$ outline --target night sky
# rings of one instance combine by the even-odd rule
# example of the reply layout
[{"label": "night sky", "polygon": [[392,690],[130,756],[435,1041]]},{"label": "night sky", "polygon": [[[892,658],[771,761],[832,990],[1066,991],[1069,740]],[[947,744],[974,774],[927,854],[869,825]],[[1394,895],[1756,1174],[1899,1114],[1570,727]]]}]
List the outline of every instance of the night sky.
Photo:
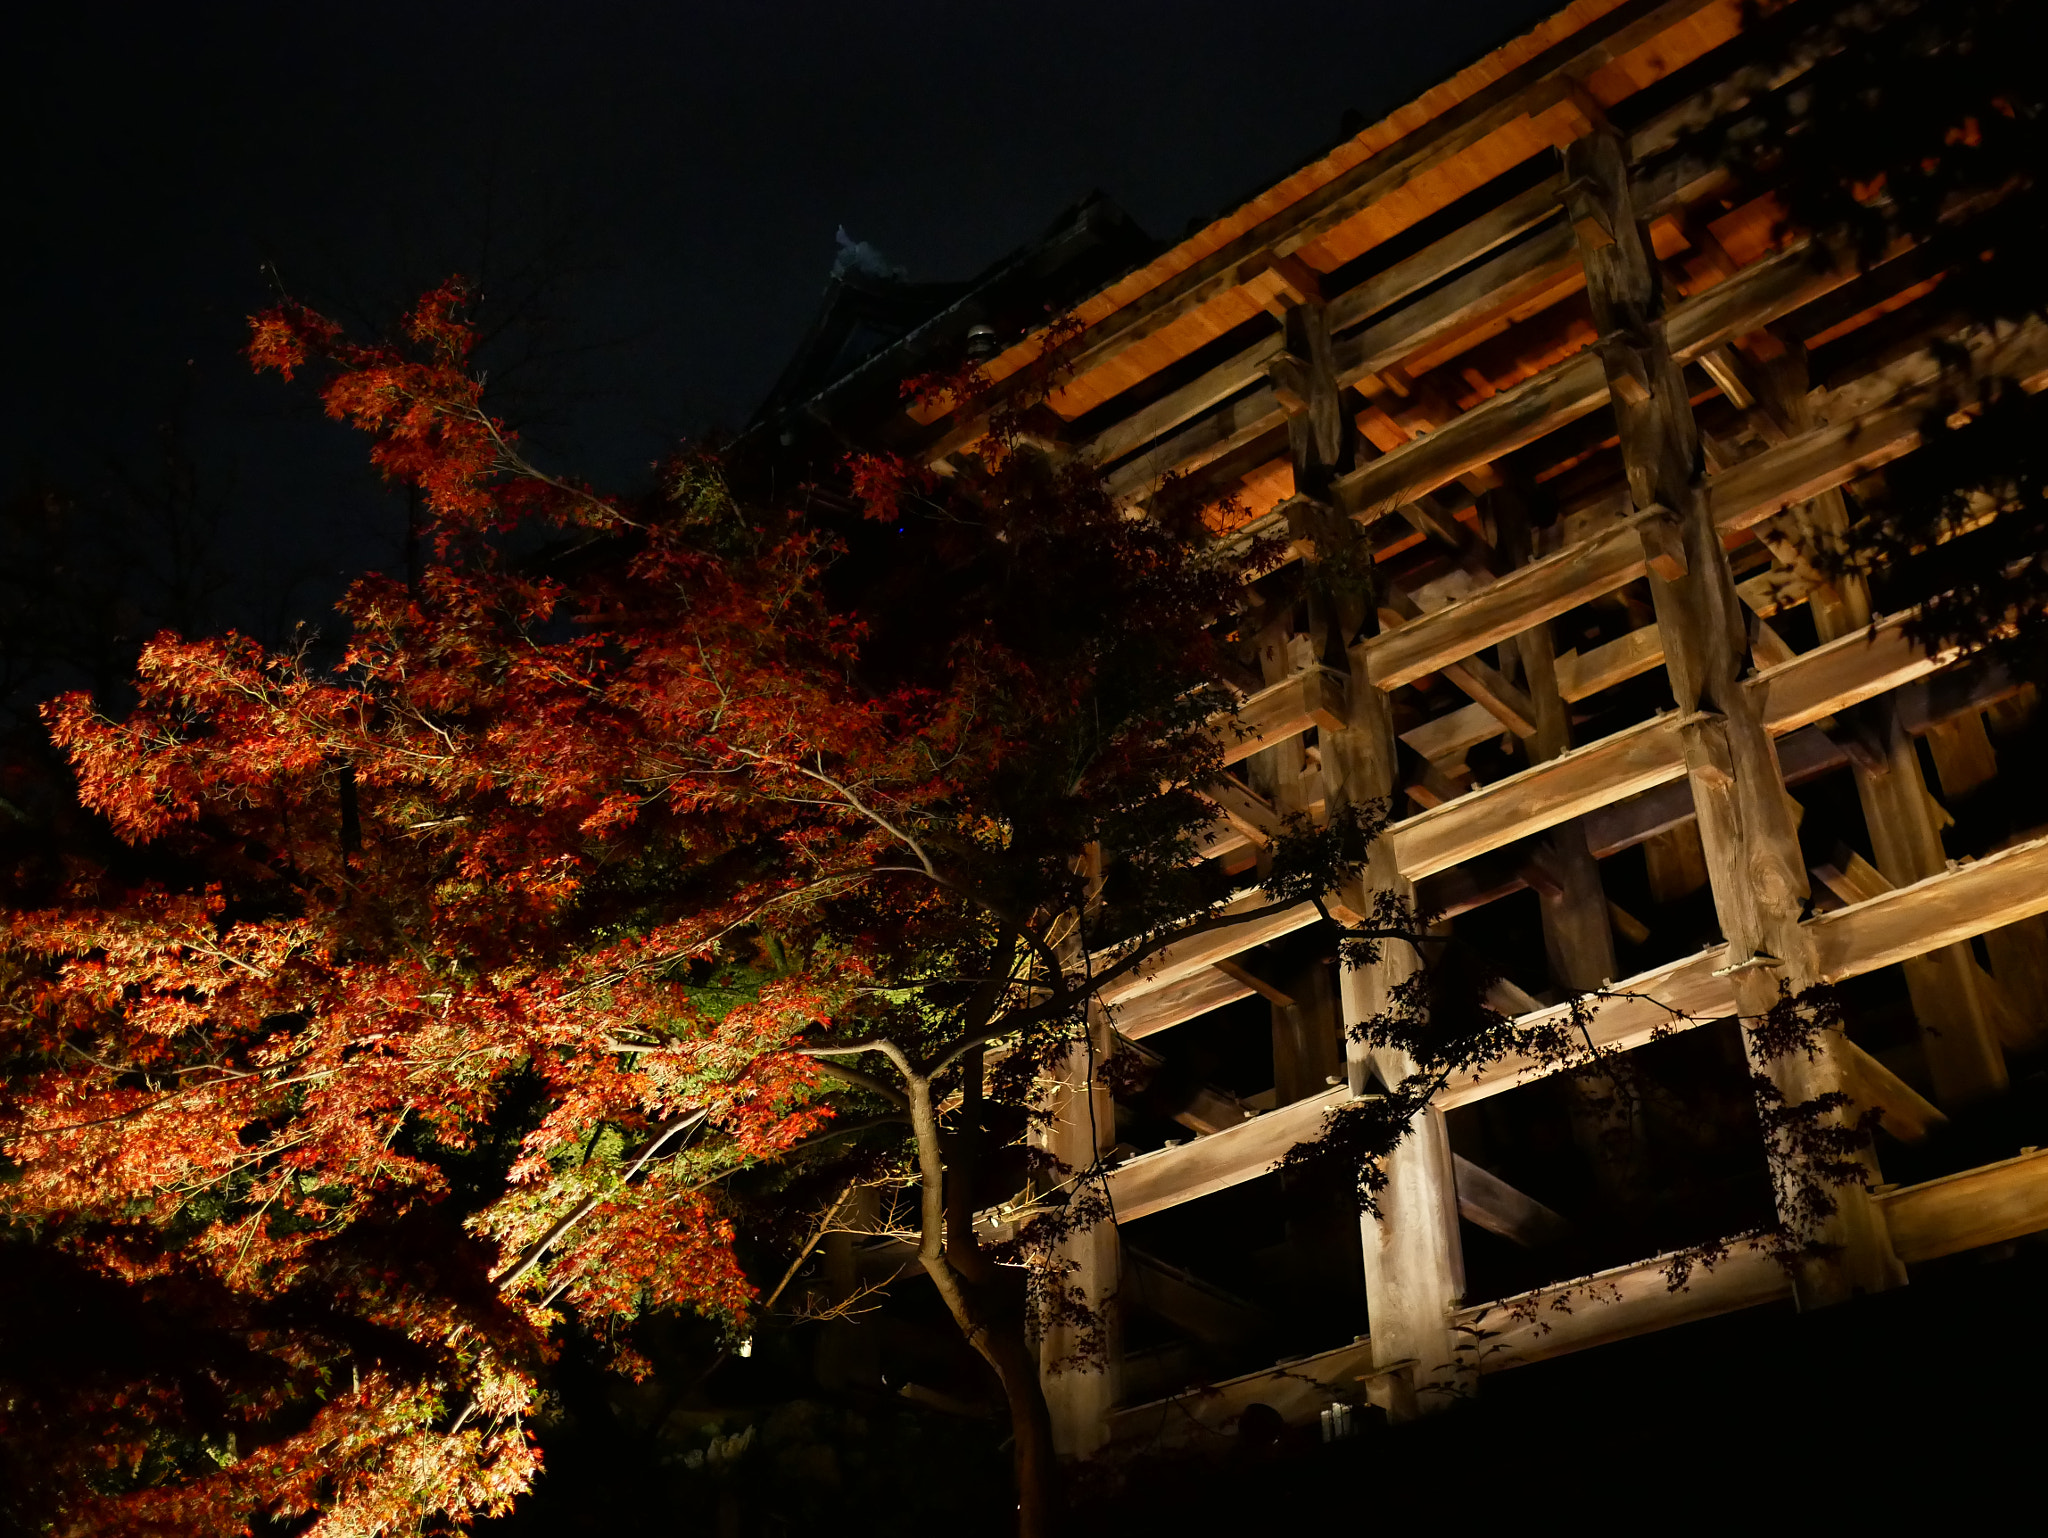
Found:
[{"label": "night sky", "polygon": [[245,317],[281,285],[336,314],[382,325],[411,294],[454,271],[482,277],[486,306],[525,317],[498,349],[505,404],[551,467],[625,487],[681,436],[744,421],[814,314],[842,226],[920,279],[964,278],[1039,233],[1074,199],[1098,187],[1162,238],[1225,210],[1336,141],[1347,108],[1375,118],[1554,9],[1551,0],[1306,0],[1274,9],[1204,0],[804,4],[415,4],[42,5],[9,28],[6,289],[11,314],[4,491],[54,485],[79,496],[146,470],[171,425],[218,528],[222,620],[270,630],[287,611],[317,612],[347,569],[395,560],[402,518],[362,467],[362,444],[316,418],[307,391],[251,378],[239,355]]}]

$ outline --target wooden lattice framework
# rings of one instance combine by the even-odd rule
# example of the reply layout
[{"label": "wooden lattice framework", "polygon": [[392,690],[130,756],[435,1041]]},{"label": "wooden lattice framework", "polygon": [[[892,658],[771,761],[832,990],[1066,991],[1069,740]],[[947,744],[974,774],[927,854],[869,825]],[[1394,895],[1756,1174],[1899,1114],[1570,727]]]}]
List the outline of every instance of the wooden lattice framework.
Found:
[{"label": "wooden lattice framework", "polygon": [[[1387,796],[1404,809],[1369,876],[1453,917],[1530,886],[1540,893],[1552,994],[1596,988],[1618,972],[1600,861],[1639,845],[1704,866],[1722,939],[1632,978],[1594,1014],[1597,1044],[1626,1053],[1688,1016],[1760,1012],[1779,990],[1901,966],[1923,1030],[1924,1094],[1842,1035],[1815,1061],[1775,1067],[1789,1096],[1844,1088],[1902,1138],[2005,1086],[2004,1052],[2034,1045],[2048,1017],[2036,964],[2048,902],[2048,836],[1950,860],[1916,741],[1924,737],[1959,764],[1988,758],[1982,715],[2017,692],[1995,669],[1920,651],[1857,579],[1823,576],[1812,555],[1848,518],[1843,491],[1916,446],[1947,343],[2035,389],[2048,382],[2048,332],[1961,333],[1940,302],[1941,274],[1973,255],[1966,228],[1947,248],[1900,250],[1869,271],[1825,261],[1783,229],[1779,204],[1687,150],[1688,133],[1795,84],[1798,69],[1741,28],[1739,0],[1577,0],[1539,26],[1079,305],[1075,371],[1050,402],[1062,451],[1091,456],[1136,510],[1170,472],[1235,497],[1255,530],[1286,531],[1305,560],[1336,539],[1368,540],[1386,586],[1377,629],[1347,644],[1320,615],[1259,614],[1258,673],[1228,680],[1245,697],[1206,853],[1254,881],[1259,849],[1285,814]],[[1177,1423],[1223,1426],[1254,1400],[1306,1420],[1334,1398],[1372,1397],[1399,1414],[1439,1384],[1795,1293],[1805,1305],[1902,1284],[1907,1264],[2048,1227],[2048,1153],[2022,1156],[1912,1188],[1847,1187],[1831,1232],[1838,1257],[1794,1276],[1744,1250],[1673,1293],[1655,1256],[1597,1278],[1603,1304],[1548,1310],[1584,1278],[1510,1307],[1463,1298],[1458,1215],[1512,1224],[1518,1193],[1451,1156],[1443,1114],[1530,1081],[1545,1065],[1510,1060],[1453,1083],[1393,1162],[1381,1217],[1362,1226],[1368,1318],[1351,1344],[1175,1402],[1120,1403],[1116,1374],[1049,1379],[1064,1445],[1078,1453]],[[1119,1218],[1131,1221],[1262,1175],[1337,1104],[1403,1065],[1369,1061],[1337,1028],[1376,1009],[1402,962],[1348,975],[1322,1004],[1272,986],[1233,959],[1318,918],[1307,906],[1171,948],[1105,1000],[1116,1032],[1135,1043],[1261,991],[1273,997],[1279,1103],[1253,1117],[1235,1102],[1190,1107],[1191,1140],[1120,1163],[1108,1178]],[[1873,856],[1809,872],[1789,789],[1848,769]],[[935,408],[896,416],[887,430],[939,466],[976,441],[985,417]],[[1086,1285],[1110,1297],[1117,1251],[1097,1238],[1077,1253]],[[1515,772],[1479,784],[1467,758],[1494,739],[1514,742]],[[992,377],[1022,383],[1045,340],[1034,333],[990,361]],[[1673,707],[1646,711],[1634,682],[1662,668]],[[1524,994],[1515,1003],[1533,1024],[1556,1008]],[[1459,1351],[1481,1320],[1492,1330],[1486,1352]],[[1533,488],[1553,516],[1535,527],[1523,507]],[[1988,935],[1995,977],[1969,942]]]}]

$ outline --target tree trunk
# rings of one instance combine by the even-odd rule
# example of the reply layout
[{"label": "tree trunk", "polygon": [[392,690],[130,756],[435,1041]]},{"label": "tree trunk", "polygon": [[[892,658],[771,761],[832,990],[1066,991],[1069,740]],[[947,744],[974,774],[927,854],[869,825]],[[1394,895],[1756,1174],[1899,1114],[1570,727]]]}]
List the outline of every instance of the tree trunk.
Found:
[{"label": "tree trunk", "polygon": [[1020,1317],[1014,1329],[997,1328],[989,1321],[989,1296],[996,1284],[992,1274],[978,1283],[962,1271],[993,1270],[974,1264],[983,1258],[970,1229],[955,1229],[955,1249],[964,1264],[956,1265],[948,1253],[946,1212],[949,1204],[943,1144],[930,1080],[904,1073],[920,1167],[921,1223],[920,1261],[969,1345],[993,1368],[1002,1387],[1012,1423],[1018,1538],[1050,1538],[1055,1529],[1059,1482],[1051,1419],[1035,1356],[1025,1340]]},{"label": "tree trunk", "polygon": [[1001,1380],[1011,1418],[1013,1437],[1013,1469],[1017,1493],[1017,1532],[1020,1538],[1049,1538],[1055,1531],[1060,1482],[1050,1414],[1036,1360],[1020,1332],[1015,1335],[985,1335],[988,1344],[980,1348]]}]

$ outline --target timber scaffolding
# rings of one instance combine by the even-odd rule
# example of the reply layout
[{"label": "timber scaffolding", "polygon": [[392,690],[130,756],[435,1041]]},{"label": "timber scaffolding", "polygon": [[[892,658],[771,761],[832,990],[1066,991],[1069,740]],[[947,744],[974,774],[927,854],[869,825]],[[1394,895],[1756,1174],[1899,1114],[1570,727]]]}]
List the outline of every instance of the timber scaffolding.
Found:
[{"label": "timber scaffolding", "polygon": [[[1694,145],[1799,79],[1782,37],[1826,13],[1801,0],[1768,32],[1744,32],[1737,0],[1580,0],[1179,244],[1080,299],[1072,370],[1039,420],[1061,452],[1091,457],[1136,512],[1169,473],[1235,498],[1253,530],[1288,534],[1301,560],[1330,539],[1367,539],[1383,585],[1377,626],[1335,635],[1329,616],[1249,592],[1241,712],[1205,853],[1255,883],[1260,850],[1286,815],[1389,797],[1402,814],[1368,874],[1481,943],[1521,926],[1541,944],[1506,945],[1499,1002],[1532,1027],[1558,1018],[1571,995],[1615,981],[1589,1022],[1599,1049],[1657,1059],[1681,1110],[1615,1113],[1524,1058],[1455,1078],[1391,1160],[1380,1214],[1354,1227],[1286,1194],[1273,1164],[1338,1106],[1405,1067],[1347,1039],[1400,979],[1400,958],[1339,976],[1313,905],[1174,945],[1104,999],[1118,1034],[1163,1065],[1185,1039],[1196,1074],[1270,1027],[1273,1090],[1182,1089],[1167,1109],[1073,1118],[1060,1149],[1072,1163],[1115,1156],[1107,1181],[1122,1232],[1078,1242],[1076,1280],[1121,1318],[1127,1346],[1109,1372],[1048,1378],[1062,1445],[1073,1454],[1226,1432],[1255,1403],[1296,1424],[1368,1399],[1399,1416],[1505,1368],[1797,1294],[1804,1306],[1903,1284],[1912,1266],[2048,1229],[2048,1153],[2009,1148],[1888,1186],[1876,1158],[1911,1167],[1931,1128],[2011,1100],[2008,1076],[2048,1039],[2048,829],[2029,826],[1995,772],[2033,740],[2032,697],[1988,663],[1925,653],[1864,579],[1828,574],[1816,553],[1847,526],[1860,486],[1917,446],[1948,346],[2035,390],[2048,381],[2048,331],[1967,332],[1941,298],[1942,275],[1978,253],[1970,225],[1859,272],[1786,233],[1770,187],[1740,181]],[[1882,1138],[1827,1231],[1837,1254],[1794,1275],[1742,1244],[1673,1291],[1664,1254],[1617,1255],[1516,1183],[1543,1185],[1529,1130],[1547,1119],[1602,1184],[1629,1178],[1597,1153],[1615,1115],[1687,1120],[1688,1093],[1748,1104],[1740,1019],[1813,982],[1849,984],[1849,1030],[1776,1075],[1791,1100],[1839,1089],[1882,1114]],[[1362,1303],[1362,1315],[1322,1314],[1326,1346],[1270,1367],[1273,1317],[1216,1280],[1248,1275],[1246,1226],[1285,1213],[1286,1275]],[[987,405],[951,412],[826,392],[801,409],[945,463],[983,432]],[[1772,1216],[1760,1131],[1735,1172],[1659,1232],[1674,1251]],[[868,381],[958,348],[977,313],[967,302],[860,370]],[[987,361],[998,394],[1028,379],[1045,337],[1032,331]],[[1477,1302],[1467,1276],[1516,1283]]]}]

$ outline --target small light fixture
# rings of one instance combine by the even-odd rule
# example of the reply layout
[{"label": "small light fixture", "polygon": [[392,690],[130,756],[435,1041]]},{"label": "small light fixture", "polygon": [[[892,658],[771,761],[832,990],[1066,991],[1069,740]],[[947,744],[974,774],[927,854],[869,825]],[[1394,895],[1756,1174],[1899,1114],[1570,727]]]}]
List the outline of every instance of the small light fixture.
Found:
[{"label": "small light fixture", "polygon": [[978,362],[994,357],[999,350],[995,329],[987,324],[977,324],[969,328],[965,340],[964,352],[967,359]]}]

